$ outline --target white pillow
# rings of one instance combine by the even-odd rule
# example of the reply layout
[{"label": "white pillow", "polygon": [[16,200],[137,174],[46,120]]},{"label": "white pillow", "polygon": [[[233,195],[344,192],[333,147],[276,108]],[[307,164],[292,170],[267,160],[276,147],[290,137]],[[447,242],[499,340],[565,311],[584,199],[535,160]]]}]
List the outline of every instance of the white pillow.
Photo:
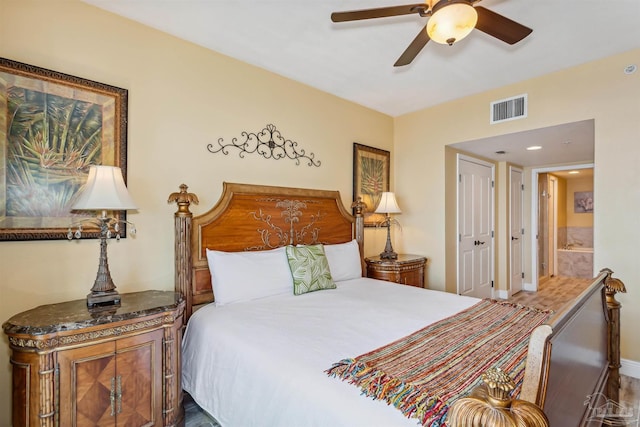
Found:
[{"label": "white pillow", "polygon": [[229,252],[206,250],[208,263],[212,278],[212,285],[216,306],[286,293],[293,294],[293,281],[287,258],[285,247],[281,247],[276,249],[263,251]]},{"label": "white pillow", "polygon": [[332,277],[334,281],[340,281],[353,279],[362,277],[362,267],[359,248],[357,241],[355,239],[347,243],[324,245],[325,255],[328,261]]}]

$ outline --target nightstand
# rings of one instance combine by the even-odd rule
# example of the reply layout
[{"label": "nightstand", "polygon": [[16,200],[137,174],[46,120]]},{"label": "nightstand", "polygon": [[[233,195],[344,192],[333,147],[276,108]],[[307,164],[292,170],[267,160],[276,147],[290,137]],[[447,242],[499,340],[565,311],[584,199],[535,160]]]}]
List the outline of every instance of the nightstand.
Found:
[{"label": "nightstand", "polygon": [[426,287],[424,280],[424,275],[427,258],[422,256],[405,254],[399,254],[397,259],[394,260],[382,259],[378,256],[365,258],[367,269],[367,277],[418,287]]},{"label": "nightstand", "polygon": [[1,326],[9,339],[11,354],[13,398],[12,409],[12,423],[13,427],[32,426],[71,426],[96,425],[177,426],[184,422],[183,418],[180,357],[185,302],[178,292],[146,291],[121,295],[121,305],[88,311],[85,299],[41,306],[14,316]]}]

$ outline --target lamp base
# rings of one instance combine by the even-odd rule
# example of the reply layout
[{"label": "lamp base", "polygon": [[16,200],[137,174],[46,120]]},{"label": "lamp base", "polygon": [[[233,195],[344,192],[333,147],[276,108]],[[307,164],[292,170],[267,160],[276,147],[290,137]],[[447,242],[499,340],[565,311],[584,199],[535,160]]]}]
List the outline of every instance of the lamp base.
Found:
[{"label": "lamp base", "polygon": [[390,236],[390,232],[391,222],[389,215],[387,214],[385,222],[387,229],[387,238],[385,247],[384,251],[380,255],[380,259],[389,259],[393,260],[397,259],[398,255],[393,249],[391,242]]},{"label": "lamp base", "polygon": [[103,306],[107,306],[120,305],[121,298],[112,280],[109,269],[107,255],[107,236],[109,233],[109,225],[112,219],[107,217],[103,210],[103,216],[98,218],[101,228],[100,239],[100,253],[98,270],[95,281],[90,293],[87,296],[87,308],[93,308]]},{"label": "lamp base", "polygon": [[120,305],[121,301],[121,297],[117,291],[113,290],[114,291],[98,292],[92,292],[87,295],[87,307],[92,308],[105,306]]},{"label": "lamp base", "polygon": [[394,260],[398,258],[398,254],[392,251],[390,252],[385,252],[387,251],[380,253],[380,255],[379,255],[381,259],[389,259]]}]

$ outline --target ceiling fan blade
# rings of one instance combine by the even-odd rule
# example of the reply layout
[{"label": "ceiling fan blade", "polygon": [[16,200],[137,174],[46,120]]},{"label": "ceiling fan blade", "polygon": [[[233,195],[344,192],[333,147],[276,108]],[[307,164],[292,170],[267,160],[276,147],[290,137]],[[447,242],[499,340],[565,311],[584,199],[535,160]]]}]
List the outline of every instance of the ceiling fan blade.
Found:
[{"label": "ceiling fan blade", "polygon": [[477,29],[509,44],[515,44],[530,34],[533,30],[508,18],[494,12],[481,6],[476,6],[475,9],[478,15],[478,20],[476,26]]},{"label": "ceiling fan blade", "polygon": [[331,14],[331,20],[334,22],[342,22],[378,18],[412,14],[426,11],[428,7],[425,3],[416,3],[418,4],[413,4],[398,6],[359,10],[340,12],[335,12]]},{"label": "ceiling fan blade", "polygon": [[430,39],[425,27],[422,28],[418,34],[394,64],[394,67],[402,66],[407,65],[413,61],[413,60],[429,41]]}]

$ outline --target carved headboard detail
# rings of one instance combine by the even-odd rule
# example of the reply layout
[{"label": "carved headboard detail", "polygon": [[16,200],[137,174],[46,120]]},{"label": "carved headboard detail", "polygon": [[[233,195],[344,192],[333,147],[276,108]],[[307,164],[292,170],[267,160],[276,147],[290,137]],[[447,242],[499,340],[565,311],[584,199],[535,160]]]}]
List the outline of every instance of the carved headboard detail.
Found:
[{"label": "carved headboard detail", "polygon": [[287,245],[310,244],[322,243],[319,239],[321,222],[322,218],[326,216],[320,209],[314,213],[313,208],[321,208],[319,202],[315,200],[305,200],[273,198],[255,199],[258,204],[264,203],[273,205],[274,209],[280,209],[280,218],[284,220],[285,228],[279,225],[278,217],[275,217],[261,209],[248,213],[258,222],[256,231],[261,236],[261,244],[257,246],[246,247],[245,250],[267,250]]},{"label": "carved headboard detail", "polygon": [[225,251],[240,251],[267,250],[291,244],[333,244],[347,242],[355,238],[359,242],[361,255],[363,251],[363,230],[362,207],[356,203],[354,207],[356,212],[355,218],[345,209],[338,191],[331,191],[228,183],[223,183],[223,192],[215,206],[203,214],[195,216],[188,210],[190,202],[197,203],[197,197],[192,193],[187,193],[187,185],[180,186],[181,191],[170,195],[169,202],[176,202],[179,208],[175,215],[175,234],[176,290],[182,293],[187,301],[187,318],[191,314],[192,306],[213,301],[211,278],[206,257],[206,249]]}]

